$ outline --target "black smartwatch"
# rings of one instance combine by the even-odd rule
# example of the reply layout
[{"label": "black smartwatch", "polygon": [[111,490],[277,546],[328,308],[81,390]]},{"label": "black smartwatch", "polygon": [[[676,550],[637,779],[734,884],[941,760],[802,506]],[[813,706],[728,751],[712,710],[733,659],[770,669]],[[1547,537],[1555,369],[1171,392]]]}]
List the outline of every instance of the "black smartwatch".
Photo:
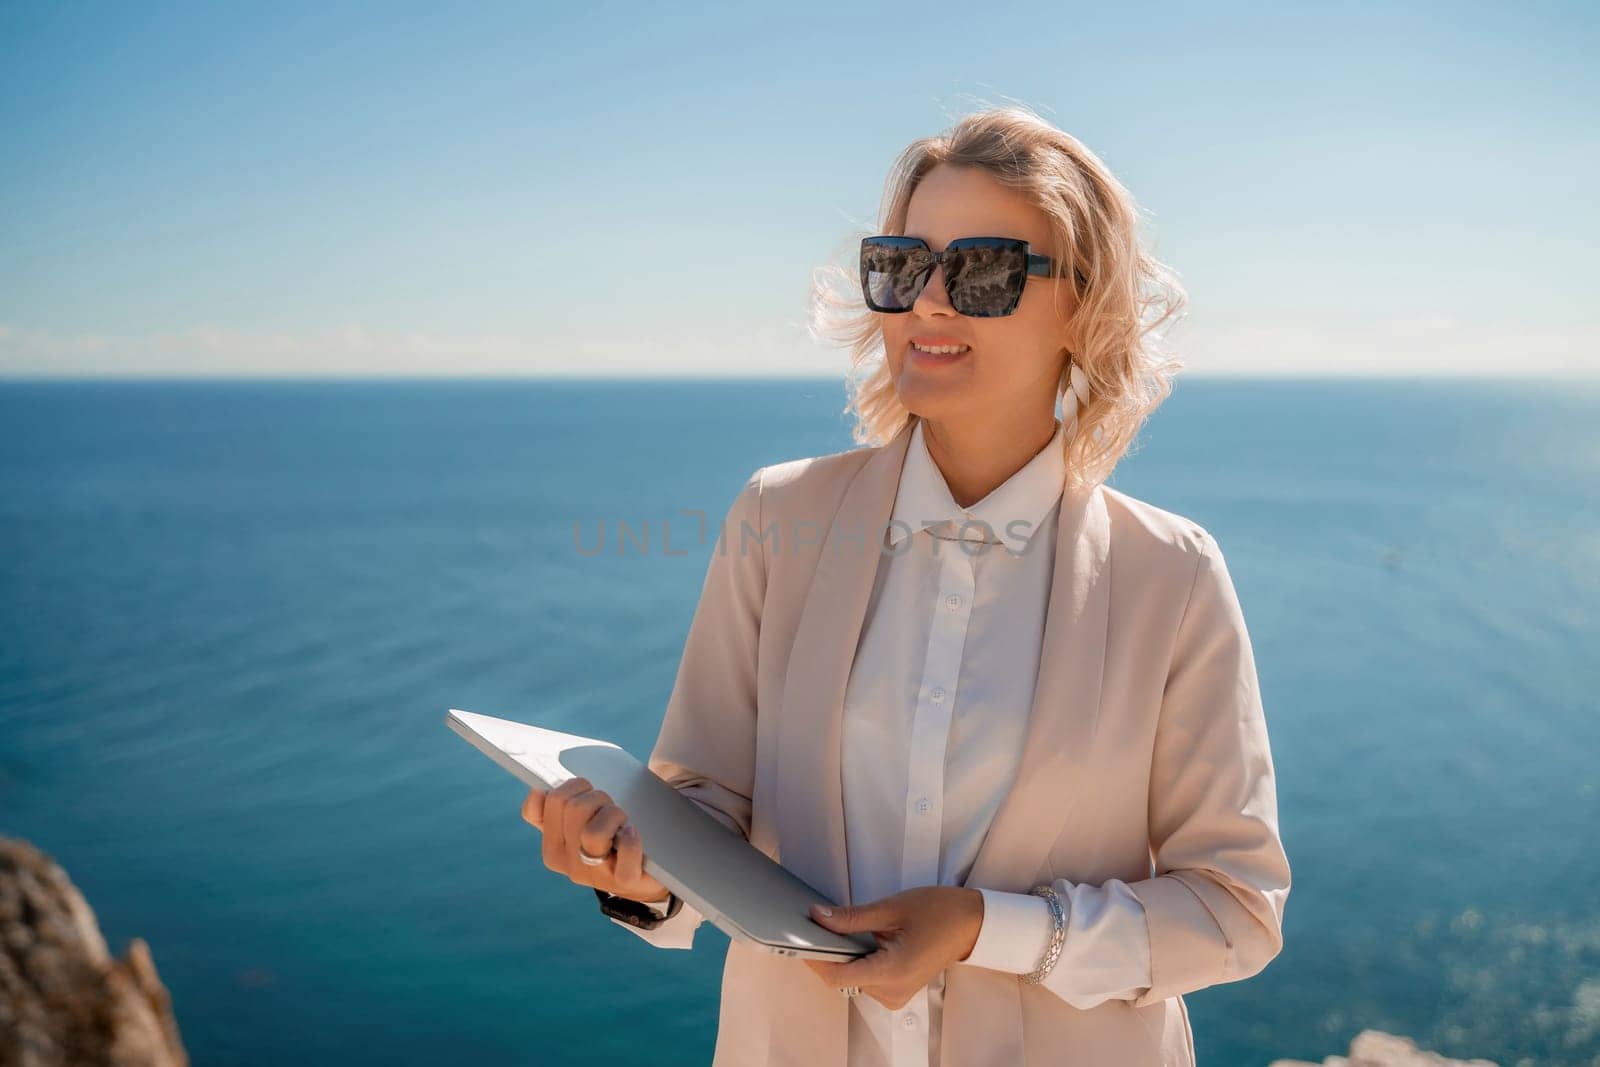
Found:
[{"label": "black smartwatch", "polygon": [[658,915],[649,904],[607,893],[597,888],[592,887],[596,893],[602,913],[642,930],[653,930],[678,913],[684,902],[674,894],[670,894],[668,910],[664,915]]}]

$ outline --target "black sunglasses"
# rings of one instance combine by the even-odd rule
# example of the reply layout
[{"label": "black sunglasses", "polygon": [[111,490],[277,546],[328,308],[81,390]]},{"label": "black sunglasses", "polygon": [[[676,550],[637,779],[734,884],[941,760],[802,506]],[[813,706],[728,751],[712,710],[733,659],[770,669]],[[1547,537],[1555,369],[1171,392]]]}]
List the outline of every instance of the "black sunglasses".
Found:
[{"label": "black sunglasses", "polygon": [[860,258],[861,283],[867,307],[876,312],[897,313],[909,312],[938,264],[944,266],[944,284],[953,309],[968,317],[998,317],[1010,315],[1017,307],[1028,277],[1053,275],[1051,257],[1033,253],[1027,240],[998,237],[970,237],[951,240],[943,252],[933,253],[923,239],[883,234],[862,239]]}]

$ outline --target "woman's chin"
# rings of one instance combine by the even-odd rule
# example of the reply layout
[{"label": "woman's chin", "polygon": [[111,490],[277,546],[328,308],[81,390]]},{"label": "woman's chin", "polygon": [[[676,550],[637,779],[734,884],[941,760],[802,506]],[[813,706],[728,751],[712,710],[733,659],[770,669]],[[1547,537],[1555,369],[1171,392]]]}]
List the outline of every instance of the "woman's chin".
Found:
[{"label": "woman's chin", "polygon": [[961,421],[962,415],[971,408],[964,397],[954,395],[936,395],[947,392],[943,390],[922,390],[912,389],[899,393],[902,408],[926,422]]},{"label": "woman's chin", "polygon": [[971,392],[968,376],[940,371],[930,373],[908,363],[901,368],[895,379],[896,389],[901,403],[907,410],[924,418],[938,418],[950,414],[951,410],[964,405]]}]

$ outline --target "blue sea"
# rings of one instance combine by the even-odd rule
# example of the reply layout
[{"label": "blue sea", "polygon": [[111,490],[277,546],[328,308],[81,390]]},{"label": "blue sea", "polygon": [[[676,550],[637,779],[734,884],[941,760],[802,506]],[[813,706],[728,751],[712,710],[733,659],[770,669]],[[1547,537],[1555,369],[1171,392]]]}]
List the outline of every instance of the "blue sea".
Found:
[{"label": "blue sea", "polygon": [[[0,385],[0,833],[27,838],[54,856],[86,894],[116,954],[136,935],[148,941],[196,1065],[709,1063],[726,937],[706,924],[692,953],[656,950],[600,916],[592,893],[547,870],[519,807],[526,790],[444,726],[450,706],[612,737],[642,759],[651,749],[710,553],[692,511],[715,523],[756,466],[852,448],[840,381],[414,381],[18,382]],[[1442,1053],[1534,1064],[1600,1064],[1600,385],[1571,382],[1182,379],[1109,484],[1206,525],[1222,546],[1252,633],[1278,778],[1281,828],[1294,872],[1282,954],[1257,977],[1188,996],[1201,1064],[1248,1065],[1341,1053],[1364,1027],[1403,1033]]]}]

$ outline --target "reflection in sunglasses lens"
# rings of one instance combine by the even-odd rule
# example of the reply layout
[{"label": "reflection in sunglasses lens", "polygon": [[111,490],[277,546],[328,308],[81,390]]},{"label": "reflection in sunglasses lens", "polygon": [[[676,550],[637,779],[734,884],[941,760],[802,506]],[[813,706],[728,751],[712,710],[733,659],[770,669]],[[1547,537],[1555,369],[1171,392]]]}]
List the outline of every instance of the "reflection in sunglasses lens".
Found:
[{"label": "reflection in sunglasses lens", "polygon": [[952,304],[961,314],[984,317],[1002,314],[1010,305],[1025,279],[1025,265],[1012,249],[980,248],[962,250],[950,291]]}]

